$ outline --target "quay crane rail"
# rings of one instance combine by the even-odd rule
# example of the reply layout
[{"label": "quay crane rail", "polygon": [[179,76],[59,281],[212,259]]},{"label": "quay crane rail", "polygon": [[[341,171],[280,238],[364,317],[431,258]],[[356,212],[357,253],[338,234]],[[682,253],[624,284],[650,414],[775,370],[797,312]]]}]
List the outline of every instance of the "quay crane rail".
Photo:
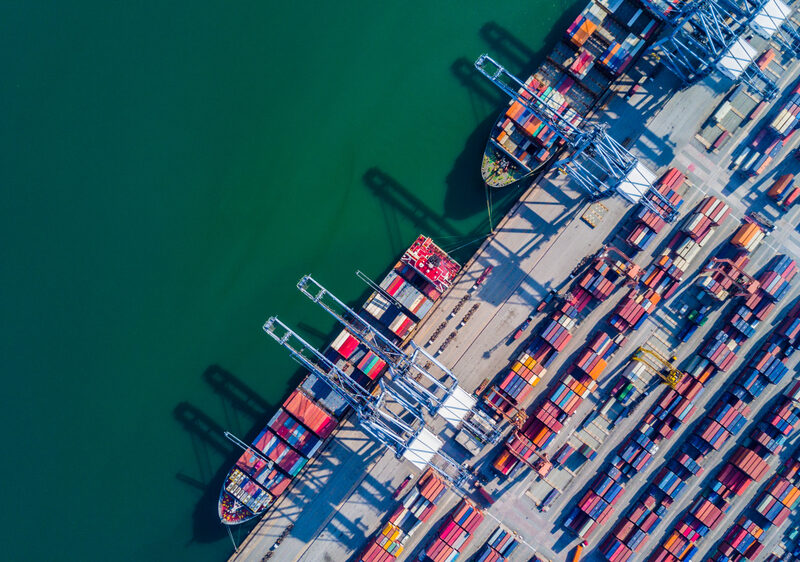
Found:
[{"label": "quay crane rail", "polygon": [[[609,134],[607,123],[589,124],[572,108],[563,109],[560,103],[550,97],[541,95],[507,70],[487,54],[482,54],[474,63],[476,69],[512,99],[518,102],[555,132],[571,150],[571,155],[555,164],[564,170],[595,200],[617,193],[632,203],[641,203],[668,222],[674,221],[678,212],[665,197],[654,188],[655,174],[649,170],[632,154]],[[655,205],[649,197],[655,197],[663,204],[664,210]]]}]

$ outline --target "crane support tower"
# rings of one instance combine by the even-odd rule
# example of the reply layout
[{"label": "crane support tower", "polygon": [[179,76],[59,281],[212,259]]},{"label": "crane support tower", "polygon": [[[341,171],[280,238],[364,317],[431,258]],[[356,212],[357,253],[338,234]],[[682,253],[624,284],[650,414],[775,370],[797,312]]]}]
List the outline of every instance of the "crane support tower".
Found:
[{"label": "crane support tower", "polygon": [[375,440],[392,450],[397,458],[408,460],[420,469],[430,466],[458,490],[462,490],[473,480],[473,474],[442,451],[443,441],[428,429],[419,408],[382,381],[373,392],[369,392],[361,385],[285,324],[275,317],[270,317],[264,325],[264,331],[289,352],[292,358],[326,382],[353,410],[360,427]]},{"label": "crane support tower", "polygon": [[[781,0],[757,0],[756,4],[744,0],[696,0],[682,4],[680,9],[671,10],[665,6],[674,6],[677,2],[644,2],[654,15],[659,17],[669,25],[667,35],[656,42],[651,48],[667,68],[680,78],[685,86],[693,83],[716,70],[736,82],[743,82],[754,93],[768,101],[774,98],[778,92],[777,85],[756,64],[757,52],[744,37],[754,25],[769,36],[774,35],[781,11],[780,5],[776,10],[773,5],[782,4]],[[765,10],[754,9],[757,3],[770,6]],[[739,9],[737,3],[748,7]]]},{"label": "crane support tower", "polygon": [[[475,62],[476,69],[513,100],[519,103],[554,131],[570,150],[570,154],[555,165],[570,175],[593,200],[599,199],[616,193],[632,203],[641,203],[668,222],[676,220],[677,212],[667,199],[652,186],[657,176],[608,133],[608,127],[606,123],[590,124],[573,108],[561,104],[548,96],[543,96],[520,80],[487,54],[482,54]],[[651,198],[659,200],[665,209],[655,205]]]},{"label": "crane support tower", "polygon": [[[458,380],[449,369],[426,351],[413,342],[409,342],[410,354],[403,351],[377,329],[354,311],[308,274],[297,283],[298,289],[313,302],[317,304],[336,319],[346,330],[385,362],[389,370],[387,382],[395,391],[408,397],[418,408],[427,410],[431,416],[440,416],[454,427],[463,426],[482,441],[494,444],[499,441],[500,433],[493,425],[489,431],[470,421],[479,415],[475,406],[476,400],[458,386]],[[430,371],[429,365],[435,365],[442,374],[439,378]]]}]

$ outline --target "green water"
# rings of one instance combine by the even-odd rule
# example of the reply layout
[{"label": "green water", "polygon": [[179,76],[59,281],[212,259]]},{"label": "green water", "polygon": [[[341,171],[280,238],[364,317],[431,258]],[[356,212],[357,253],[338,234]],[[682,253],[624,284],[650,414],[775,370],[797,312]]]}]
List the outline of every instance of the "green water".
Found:
[{"label": "green water", "polygon": [[[216,520],[215,499],[222,476],[236,454],[218,435],[223,427],[250,438],[298,375],[291,361],[259,330],[267,315],[277,313],[321,343],[334,326],[293,288],[297,279],[308,271],[351,302],[365,293],[354,269],[379,277],[421,230],[451,249],[486,233],[486,208],[479,172],[480,154],[501,99],[469,67],[474,57],[488,49],[515,71],[529,70],[546,44],[554,42],[576,12],[577,2],[550,2],[311,3],[105,3],[6,3],[0,8],[4,75],[2,82],[1,210],[4,397],[0,415],[5,432],[1,479],[5,502],[2,532],[4,560],[222,560],[232,547]],[[229,396],[243,385],[253,392],[246,404]],[[464,259],[475,244],[456,252]]]}]

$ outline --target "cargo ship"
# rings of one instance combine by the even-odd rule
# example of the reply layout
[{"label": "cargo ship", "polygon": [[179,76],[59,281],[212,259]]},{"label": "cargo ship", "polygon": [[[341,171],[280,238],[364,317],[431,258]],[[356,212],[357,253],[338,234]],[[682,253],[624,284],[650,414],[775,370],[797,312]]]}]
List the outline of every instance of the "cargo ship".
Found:
[{"label": "cargo ship", "polygon": [[[228,472],[219,495],[218,510],[220,521],[226,525],[237,525],[261,516],[286,492],[308,463],[320,453],[338,425],[348,413],[346,402],[320,377],[311,372],[289,396]],[[420,235],[381,281],[362,306],[360,315],[396,344],[406,342],[418,324],[430,311],[435,303],[452,283],[460,268],[459,264],[427,237]],[[374,388],[387,369],[387,364],[344,328],[333,340],[325,352],[326,357],[368,389]]]},{"label": "cargo ship", "polygon": [[531,92],[535,93],[550,107],[558,107],[558,113],[585,118],[601,101],[615,79],[625,72],[658,30],[659,22],[633,0],[591,0],[566,30],[565,36],[556,45],[535,72],[524,81],[525,87],[518,90],[518,95],[500,115],[492,130],[484,152],[481,168],[482,177],[489,187],[499,188],[516,183],[540,170],[563,146],[563,141],[554,130],[535,116],[520,100],[532,99]]}]

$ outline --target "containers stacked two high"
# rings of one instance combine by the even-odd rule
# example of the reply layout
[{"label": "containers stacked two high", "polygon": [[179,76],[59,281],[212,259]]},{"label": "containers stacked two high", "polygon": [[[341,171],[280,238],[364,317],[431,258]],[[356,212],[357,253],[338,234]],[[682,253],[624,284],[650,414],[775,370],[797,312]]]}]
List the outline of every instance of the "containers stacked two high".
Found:
[{"label": "containers stacked two high", "polygon": [[[685,480],[701,473],[704,457],[712,450],[719,449],[730,436],[741,430],[750,411],[746,405],[755,398],[749,391],[761,392],[752,385],[752,369],[756,369],[759,385],[770,384],[771,380],[763,371],[767,369],[776,385],[786,371],[787,345],[782,343],[781,353],[770,347],[778,341],[786,341],[781,333],[800,311],[800,303],[790,311],[765,345],[767,355],[777,357],[782,368],[773,365],[760,354],[755,355],[749,367],[740,374],[735,385],[710,408],[709,413],[688,439],[679,456],[669,459],[656,475],[654,481],[643,493],[628,514],[601,543],[601,552],[611,561],[627,561],[643,543],[650,531],[645,529],[645,538],[635,530],[622,537],[621,527],[629,527],[628,523],[649,518],[648,525],[657,525],[685,488]],[[666,390],[643,420],[643,425],[621,444],[609,467],[602,471],[608,474],[619,474],[618,481],[623,484],[638,471],[647,467],[655,449],[662,440],[670,438],[683,423],[690,418],[694,410],[694,401],[702,392],[707,381],[722,369],[708,358],[698,356],[690,362],[686,374],[674,389]],[[685,556],[683,540],[676,537],[663,546],[659,555],[671,560],[677,550]],[[655,519],[642,511],[642,506],[656,515]],[[765,292],[758,290],[758,299],[766,299]],[[738,342],[743,342],[747,337],[739,333]],[[714,342],[719,340],[714,334],[708,341]],[[780,257],[772,263],[780,263]]]},{"label": "containers stacked two high", "polygon": [[430,562],[451,562],[457,559],[462,550],[471,540],[475,532],[484,519],[484,515],[473,503],[466,499],[462,500],[444,520],[440,526],[435,539],[430,543],[425,552],[425,561]]},{"label": "containers stacked two high", "polygon": [[434,473],[432,469],[428,469],[419,479],[414,487],[402,500],[380,532],[366,545],[359,559],[362,562],[389,562],[400,557],[404,549],[404,544],[424,522],[428,520],[436,509],[438,503],[446,493],[447,488],[444,482]]}]

